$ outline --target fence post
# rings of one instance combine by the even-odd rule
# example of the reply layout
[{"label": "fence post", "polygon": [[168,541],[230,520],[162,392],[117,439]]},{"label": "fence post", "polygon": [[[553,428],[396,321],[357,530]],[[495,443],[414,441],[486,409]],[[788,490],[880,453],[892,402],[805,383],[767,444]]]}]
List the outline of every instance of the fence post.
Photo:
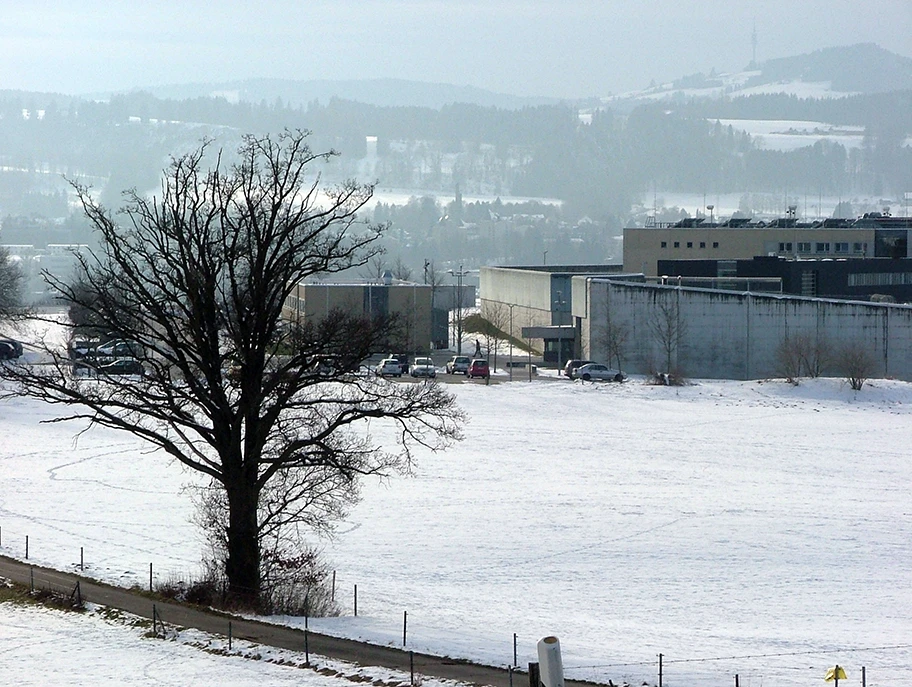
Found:
[{"label": "fence post", "polygon": [[336,572],[334,569],[332,576],[331,599],[334,603],[335,598],[336,578]]},{"label": "fence post", "polygon": [[34,594],[34,568],[30,566],[30,592]]},{"label": "fence post", "polygon": [[658,687],[662,687],[663,681],[663,655],[661,652],[658,656]]},{"label": "fence post", "polygon": [[409,654],[410,662],[410,684],[414,687],[415,683],[414,664],[414,652],[410,650]]},{"label": "fence post", "polygon": [[229,620],[228,627],[228,645],[229,651],[232,650],[233,629],[232,625],[232,621]]},{"label": "fence post", "polygon": [[84,572],[84,547],[80,546],[80,570]]},{"label": "fence post", "polygon": [[740,687],[739,684],[739,675],[737,674],[736,673],[734,677],[735,683],[735,687]]},{"label": "fence post", "polygon": [[157,611],[156,606],[153,602],[153,635],[157,636]]},{"label": "fence post", "polygon": [[149,592],[152,593],[153,591],[153,565],[150,561],[149,568]]},{"label": "fence post", "polygon": [[539,664],[538,662],[530,662],[528,665],[529,687],[541,687]]},{"label": "fence post", "polygon": [[29,556],[29,537],[27,534],[25,537],[25,559],[28,560]]},{"label": "fence post", "polygon": [[403,646],[406,646],[407,640],[407,611],[403,611]]},{"label": "fence post", "polygon": [[861,670],[862,676],[862,687],[866,687],[866,669],[863,665]]},{"label": "fence post", "polygon": [[358,615],[358,588],[356,583],[354,586],[354,616],[357,617]]},{"label": "fence post", "polygon": [[517,633],[513,633],[513,666],[518,666],[517,643],[518,638]]},{"label": "fence post", "polygon": [[509,687],[513,687],[513,674],[514,668],[512,665],[508,667],[509,681]]}]

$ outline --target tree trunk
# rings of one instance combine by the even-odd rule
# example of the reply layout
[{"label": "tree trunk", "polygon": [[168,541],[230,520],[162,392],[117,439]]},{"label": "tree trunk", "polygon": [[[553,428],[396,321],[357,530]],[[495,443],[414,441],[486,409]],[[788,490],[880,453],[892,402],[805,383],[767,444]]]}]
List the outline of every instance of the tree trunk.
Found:
[{"label": "tree trunk", "polygon": [[259,609],[261,598],[260,556],[257,515],[258,496],[256,488],[247,484],[226,485],[229,509],[229,522],[227,534],[227,559],[225,565],[225,570],[228,582],[228,595],[230,602],[240,607],[255,610]]}]

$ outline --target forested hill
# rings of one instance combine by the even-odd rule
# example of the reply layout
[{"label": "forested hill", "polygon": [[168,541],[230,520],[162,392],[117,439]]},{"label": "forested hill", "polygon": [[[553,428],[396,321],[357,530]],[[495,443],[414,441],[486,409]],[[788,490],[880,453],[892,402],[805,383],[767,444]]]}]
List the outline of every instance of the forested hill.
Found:
[{"label": "forested hill", "polygon": [[746,87],[790,80],[800,80],[806,82],[830,82],[831,90],[852,93],[877,93],[912,89],[912,59],[892,53],[872,43],[865,43],[850,46],[827,48],[803,55],[769,60],[761,65],[759,74],[747,82]]}]

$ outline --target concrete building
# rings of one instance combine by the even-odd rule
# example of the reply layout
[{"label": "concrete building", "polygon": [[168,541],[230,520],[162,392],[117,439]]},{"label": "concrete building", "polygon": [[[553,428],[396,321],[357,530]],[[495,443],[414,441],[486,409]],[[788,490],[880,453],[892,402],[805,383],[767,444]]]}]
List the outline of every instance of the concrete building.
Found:
[{"label": "concrete building", "polygon": [[529,339],[532,346],[543,352],[543,361],[555,364],[579,355],[578,325],[571,315],[573,307],[572,278],[578,275],[596,276],[621,273],[621,265],[588,265],[550,266],[500,266],[482,267],[480,271],[480,303],[482,314],[498,324],[513,337]]},{"label": "concrete building", "polygon": [[754,221],[744,218],[733,218],[724,222],[709,222],[702,218],[689,218],[673,223],[656,223],[643,227],[624,228],[624,271],[640,272],[648,276],[661,276],[657,261],[698,259],[723,261],[748,260],[756,256],[778,256],[796,258],[863,258],[880,257],[899,258],[910,257],[912,218],[891,216],[879,213],[870,213],[856,220],[831,219],[812,222],[799,221],[794,215],[769,221]]},{"label": "concrete building", "polygon": [[629,372],[647,374],[672,370],[690,377],[753,379],[783,376],[778,353],[785,339],[803,339],[810,348],[821,353],[822,373],[839,375],[839,353],[851,346],[867,352],[877,361],[873,376],[912,380],[912,306],[703,289],[605,279],[577,277],[573,279],[574,304],[573,317],[579,320],[582,357],[608,362],[612,340],[622,339],[622,367]]},{"label": "concrete building", "polygon": [[428,353],[432,348],[432,286],[405,282],[396,282],[389,277],[383,282],[345,283],[313,282],[296,284],[283,309],[283,316],[290,321],[320,320],[331,311],[339,309],[356,315],[371,316],[398,315],[402,340],[390,344],[397,349],[411,354]]}]

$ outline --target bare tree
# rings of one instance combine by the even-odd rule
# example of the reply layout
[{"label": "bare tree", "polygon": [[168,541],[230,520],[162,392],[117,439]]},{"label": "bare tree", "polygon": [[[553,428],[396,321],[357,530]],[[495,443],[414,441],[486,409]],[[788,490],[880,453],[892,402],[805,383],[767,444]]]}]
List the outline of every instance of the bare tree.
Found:
[{"label": "bare tree", "polygon": [[362,274],[365,279],[380,281],[389,269],[383,255],[382,250],[377,250],[363,265]]},{"label": "bare tree", "polygon": [[676,353],[687,332],[686,322],[682,320],[679,304],[675,294],[663,299],[657,299],[655,303],[655,309],[650,317],[649,324],[655,338],[665,356],[665,373],[670,374],[674,373],[673,365]]},{"label": "bare tree", "polygon": [[[442,448],[459,437],[460,414],[453,397],[437,385],[394,384],[346,372],[375,351],[388,332],[389,322],[336,311],[318,322],[282,322],[282,308],[296,284],[309,277],[363,267],[378,255],[377,241],[384,227],[362,224],[357,214],[372,195],[372,187],[349,182],[323,191],[311,168],[335,153],[316,154],[309,148],[306,132],[287,132],[275,138],[246,136],[232,165],[220,153],[208,169],[209,145],[171,161],[158,198],[149,199],[134,192],[125,193],[126,207],[115,216],[95,202],[84,187],[76,187],[83,209],[100,237],[100,252],[80,259],[87,289],[46,276],[65,298],[90,312],[92,320],[140,347],[145,377],[100,374],[90,381],[70,374],[65,353],[48,347],[45,352],[55,365],[5,365],[1,374],[15,384],[12,393],[24,393],[67,408],[57,420],[81,420],[131,433],[211,479],[222,500],[218,526],[224,538],[224,570],[232,603],[253,608],[260,604],[267,542],[276,540],[277,530],[306,526],[327,529],[356,499],[359,476],[409,470],[415,447]],[[370,419],[372,431],[378,423],[394,425],[398,439],[394,447],[377,445],[364,421]],[[332,365],[317,365],[331,355]]]},{"label": "bare tree", "polygon": [[12,260],[7,249],[0,247],[0,317],[10,317],[19,311],[22,305],[22,297],[23,275],[17,262]]},{"label": "bare tree", "polygon": [[783,338],[776,350],[775,356],[778,372],[788,381],[793,384],[797,384],[801,376],[807,376],[812,378],[819,377],[831,357],[830,347],[824,339],[812,336],[808,333],[800,332]]},{"label": "bare tree", "polygon": [[876,357],[869,345],[859,339],[842,345],[837,356],[837,363],[853,390],[860,391],[866,382],[875,372],[877,365]]},{"label": "bare tree", "polygon": [[797,385],[801,375],[803,354],[800,342],[794,337],[786,336],[780,342],[775,351],[775,361],[778,374],[785,378],[789,383]]},{"label": "bare tree", "polygon": [[407,264],[403,262],[400,256],[397,257],[392,269],[392,274],[394,278],[404,281],[411,281],[413,273],[411,268]]},{"label": "bare tree", "polygon": [[490,357],[493,352],[492,366],[496,372],[497,366],[497,357],[503,344],[511,345],[510,341],[511,335],[509,331],[510,327],[510,317],[509,308],[503,304],[495,302],[485,302],[483,309],[484,317],[489,325],[483,333],[486,337],[486,342]]},{"label": "bare tree", "polygon": [[607,363],[610,368],[613,360],[618,370],[623,370],[623,361],[626,356],[627,345],[629,337],[629,330],[625,325],[618,323],[612,322],[609,318],[600,338],[603,345],[607,353]]}]

